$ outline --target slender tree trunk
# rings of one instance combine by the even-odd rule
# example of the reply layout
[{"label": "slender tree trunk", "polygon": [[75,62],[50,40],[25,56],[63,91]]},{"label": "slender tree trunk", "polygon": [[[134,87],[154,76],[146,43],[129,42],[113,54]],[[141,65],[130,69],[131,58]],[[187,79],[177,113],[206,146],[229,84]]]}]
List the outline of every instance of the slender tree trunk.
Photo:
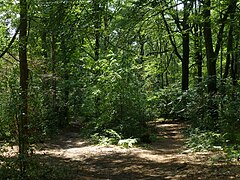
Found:
[{"label": "slender tree trunk", "polygon": [[[203,59],[202,55],[201,48],[196,47],[196,50],[195,55],[197,63],[197,67],[198,81],[200,84],[202,81],[202,67]],[[200,42],[199,44],[201,44]]]},{"label": "slender tree trunk", "polygon": [[56,71],[55,73],[56,65],[56,43],[55,36],[56,35],[52,34],[51,39],[51,62],[52,70],[51,68],[52,72],[51,87],[52,93],[51,91],[52,97],[52,107],[54,112],[57,112],[56,107]]},{"label": "slender tree trunk", "polygon": [[[227,51],[227,57],[226,61],[225,72],[223,77],[226,78],[228,77],[230,65],[231,63],[231,73],[232,79],[235,79],[235,59],[234,57],[235,55],[233,51],[233,43],[234,39],[233,38],[234,26],[234,22],[236,7],[235,2],[236,4],[235,0],[231,0],[232,5],[230,11],[229,10],[230,16],[230,26],[228,34]],[[234,82],[234,80],[232,81]],[[234,84],[236,83],[232,83]]]},{"label": "slender tree trunk", "polygon": [[182,89],[183,91],[188,90],[189,84],[189,34],[187,35],[182,35],[184,36],[183,39],[183,53],[182,70]]},{"label": "slender tree trunk", "polygon": [[100,39],[101,35],[100,31],[101,25],[101,10],[99,0],[93,0],[93,13],[94,21],[95,37],[95,47],[94,51],[95,55],[95,61],[98,61],[99,60],[100,50]]},{"label": "slender tree trunk", "polygon": [[162,73],[161,72],[160,77],[161,86],[160,86],[162,90],[164,87],[164,73]]},{"label": "slender tree trunk", "polygon": [[189,11],[189,6],[187,1],[184,1],[184,16],[183,21],[182,38],[183,51],[182,66],[182,89],[183,91],[188,90],[189,84],[189,55],[190,51],[189,44],[189,28],[190,28],[188,23]]},{"label": "slender tree trunk", "polygon": [[[194,42],[194,52],[195,50],[194,54],[197,66],[198,82],[199,83],[203,82],[202,81],[202,65],[203,61],[202,52],[202,41],[201,43],[202,35],[202,29],[200,25],[198,24],[200,23],[196,23],[195,25],[194,23],[194,37],[195,35]],[[195,0],[195,14],[197,15],[200,11],[200,4],[198,0]]]},{"label": "slender tree trunk", "polygon": [[[232,43],[232,49],[231,54],[232,58],[231,65],[231,73],[232,79],[232,83],[235,87],[237,84],[237,75],[236,77],[237,71],[237,62],[236,64],[237,53],[233,51],[233,41]],[[233,33],[235,28],[234,27],[234,22],[236,9],[236,5],[234,3],[237,1],[233,0],[232,0],[233,6],[231,9],[230,13],[230,17],[231,23],[230,28],[232,28],[232,42],[233,40]],[[238,38],[237,40],[236,47],[238,47]],[[239,37],[239,33],[237,33],[237,37]]]},{"label": "slender tree trunk", "polygon": [[216,69],[216,59],[213,47],[212,33],[211,26],[211,17],[210,10],[211,4],[210,0],[205,0],[204,2],[203,11],[204,21],[203,25],[204,33],[205,44],[207,60],[208,79],[208,84],[207,82],[208,88],[209,95],[210,94],[214,94],[217,92],[217,88]]},{"label": "slender tree trunk", "polygon": [[64,73],[63,78],[65,83],[64,88],[64,95],[63,99],[64,103],[62,122],[60,122],[60,126],[61,128],[66,127],[69,123],[69,108],[68,104],[69,98],[69,89],[68,85],[69,77],[68,69],[69,59],[67,56],[65,42],[64,37],[62,37],[61,47],[62,55],[64,66]]},{"label": "slender tree trunk", "polygon": [[[237,68],[238,54],[238,50],[237,52],[233,51],[232,52],[232,57],[231,66],[231,70],[232,82],[233,86],[237,86],[238,82],[237,81]],[[237,40],[236,47],[235,49],[237,49],[239,45],[238,46],[238,42]],[[236,36],[239,37],[239,35]]]},{"label": "slender tree trunk", "polygon": [[168,72],[165,72],[165,78],[166,86],[170,86],[169,85]]},{"label": "slender tree trunk", "polygon": [[236,65],[235,54],[233,51],[232,53],[231,56],[232,54],[231,68],[232,83],[235,87],[237,85],[236,70]]},{"label": "slender tree trunk", "polygon": [[[238,80],[237,82],[238,78],[238,75],[237,77],[238,73],[238,63],[239,53],[237,52],[235,53],[234,62],[234,69],[232,79],[233,85],[236,86],[238,85]],[[238,45],[237,46],[238,48]]]},{"label": "slender tree trunk", "polygon": [[142,64],[144,60],[143,59],[145,54],[145,50],[144,47],[145,43],[144,36],[143,37],[139,31],[139,38],[140,50],[140,54],[139,52],[140,57],[139,64]]},{"label": "slender tree trunk", "polygon": [[21,110],[19,128],[19,153],[20,167],[21,175],[24,176],[26,170],[28,153],[29,144],[28,139],[28,126],[29,122],[28,115],[28,72],[27,51],[27,12],[28,14],[27,5],[27,1],[25,0],[20,0],[20,26],[19,45],[19,49],[20,69],[20,76],[21,96],[21,106],[20,108]]},{"label": "slender tree trunk", "polygon": [[[100,1],[98,0],[92,0],[92,10],[93,18],[94,32],[95,39],[94,52],[94,59],[96,63],[99,59],[100,54],[100,50],[101,32],[100,33],[101,25],[101,13]],[[95,104],[95,116],[97,119],[100,115],[100,100],[101,100],[99,95],[96,95],[95,100],[94,98]],[[97,79],[100,73],[101,72],[96,71],[95,73],[94,71],[94,82]]]},{"label": "slender tree trunk", "polygon": [[233,49],[233,28],[231,24],[228,35],[227,50],[227,56],[226,60],[225,71],[223,77],[225,79],[228,77],[229,73],[230,66],[231,62],[231,57]]},{"label": "slender tree trunk", "polygon": [[169,39],[173,47],[174,52],[179,59],[181,60],[182,66],[182,90],[184,91],[188,90],[189,86],[189,55],[190,51],[189,44],[189,32],[190,28],[188,23],[188,19],[190,14],[190,11],[192,7],[192,3],[186,0],[183,1],[184,9],[184,15],[182,23],[180,23],[180,19],[179,19],[178,15],[174,14],[173,17],[174,20],[179,30],[182,34],[182,47],[183,45],[182,57],[179,52],[175,41],[170,28],[166,19],[163,12],[161,14],[169,36]]},{"label": "slender tree trunk", "polygon": [[222,80],[223,76],[223,48],[221,44],[220,55],[220,77]]},{"label": "slender tree trunk", "polygon": [[104,12],[103,16],[104,30],[105,31],[104,36],[103,49],[106,51],[108,48],[109,39],[108,30],[110,18],[108,17],[110,17],[108,9],[108,0],[105,0],[104,3],[104,9],[103,13]]}]

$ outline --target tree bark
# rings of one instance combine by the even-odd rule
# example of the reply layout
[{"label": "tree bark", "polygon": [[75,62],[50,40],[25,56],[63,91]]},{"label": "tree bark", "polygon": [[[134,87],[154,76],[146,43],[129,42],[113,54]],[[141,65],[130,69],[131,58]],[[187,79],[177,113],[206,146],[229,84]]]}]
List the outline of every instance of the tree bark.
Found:
[{"label": "tree bark", "polygon": [[56,43],[55,36],[52,32],[51,39],[51,67],[52,65],[51,69],[52,73],[51,86],[52,103],[52,107],[54,112],[57,112],[56,107],[56,69],[55,71],[56,67]]},{"label": "tree bark", "polygon": [[210,7],[211,9],[211,4],[210,0],[205,0],[203,6],[203,13],[204,21],[203,25],[204,35],[206,54],[207,60],[207,67],[208,77],[207,84],[209,96],[208,105],[208,111],[211,118],[209,122],[206,125],[209,129],[213,129],[217,127],[216,126],[218,118],[218,105],[214,100],[213,98],[217,91],[217,82],[216,65],[217,57],[215,53],[214,53],[212,36],[211,21],[211,13]]},{"label": "tree bark", "polygon": [[228,35],[227,50],[227,56],[226,60],[225,71],[223,77],[225,79],[227,78],[229,74],[229,70],[231,62],[231,56],[233,49],[233,28],[231,24]]},{"label": "tree bark", "polygon": [[183,20],[182,37],[183,52],[182,65],[182,90],[184,91],[188,90],[189,84],[189,55],[190,51],[189,44],[189,30],[190,28],[188,23],[189,11],[189,5],[187,1],[184,1],[184,16]]},{"label": "tree bark", "polygon": [[[231,55],[232,53],[231,69],[232,83],[235,87],[237,84],[237,75],[236,77],[237,71],[236,71],[237,69],[237,62],[236,64],[237,58],[236,60],[237,56],[237,52],[236,54],[233,50],[233,41],[232,43],[232,48]],[[234,23],[236,8],[236,0],[232,0],[231,3],[232,1],[232,7],[230,11],[230,22],[231,20],[230,28],[232,28],[232,33],[233,33],[235,28],[234,27]],[[236,50],[238,46],[238,42],[236,44]],[[232,37],[232,42],[233,40],[233,34],[231,35]],[[237,37],[239,37],[239,36],[237,32]],[[238,41],[238,39],[236,40]]]},{"label": "tree bark", "polygon": [[[195,23],[194,26],[194,37],[195,35],[194,42],[194,55],[196,62],[197,66],[198,82],[201,83],[202,81],[202,65],[203,61],[202,50],[202,41],[201,43],[202,35],[202,29],[200,24],[199,23]],[[195,15],[197,16],[200,11],[200,2],[197,0],[195,0]]]},{"label": "tree bark", "polygon": [[95,47],[94,51],[95,55],[95,61],[98,61],[99,60],[100,50],[100,39],[101,35],[100,31],[101,25],[101,10],[99,0],[93,0],[93,13],[94,21],[95,37]]},{"label": "tree bark", "polygon": [[26,161],[28,154],[29,143],[28,140],[28,126],[29,122],[28,115],[28,72],[27,51],[27,20],[28,22],[27,15],[28,12],[27,7],[27,1],[25,0],[20,0],[20,25],[19,46],[19,52],[20,68],[20,72],[21,102],[21,106],[20,108],[21,110],[19,126],[19,152],[20,168],[21,174],[23,177],[26,170],[27,165]]},{"label": "tree bark", "polygon": [[204,34],[205,43],[207,62],[208,79],[207,83],[208,89],[209,94],[214,94],[217,92],[217,88],[216,69],[216,63],[217,57],[215,57],[215,53],[214,53],[212,36],[211,21],[210,19],[211,15],[210,10],[211,4],[210,0],[205,0],[203,6],[204,10],[203,11],[203,15],[204,19],[205,19],[203,24]]},{"label": "tree bark", "polygon": [[[101,33],[100,31],[101,27],[102,14],[100,4],[100,0],[92,0],[92,13],[93,17],[94,33],[95,42],[94,47],[94,59],[96,63],[99,60],[100,52]],[[94,98],[95,104],[95,116],[97,119],[100,115],[100,99],[99,95],[96,95],[95,100]],[[96,80],[100,74],[99,70],[96,70],[94,73],[94,81],[96,81]]]},{"label": "tree bark", "polygon": [[174,52],[176,55],[180,60],[182,64],[182,91],[184,91],[188,90],[189,86],[189,55],[190,51],[189,44],[189,32],[190,28],[188,22],[189,15],[191,4],[186,0],[184,2],[184,15],[182,24],[180,24],[180,21],[178,16],[177,15],[173,15],[173,18],[179,30],[182,34],[182,44],[183,48],[182,53],[182,57],[180,54],[177,47],[176,42],[175,42],[173,37],[172,36],[171,30],[165,17],[163,12],[161,12],[165,26],[169,36],[169,39],[173,48]]},{"label": "tree bark", "polygon": [[234,85],[236,80],[235,65],[235,53],[233,51],[233,45],[234,37],[233,39],[234,27],[234,22],[236,7],[236,2],[235,0],[231,0],[230,5],[231,6],[232,6],[229,12],[230,14],[230,26],[228,34],[227,50],[227,54],[225,70],[223,78],[226,79],[228,77],[229,73],[230,63],[231,65],[231,74],[233,83]]},{"label": "tree bark", "polygon": [[60,123],[60,127],[62,128],[67,126],[69,123],[69,91],[68,83],[69,79],[69,74],[68,70],[69,58],[67,56],[66,47],[65,42],[66,44],[64,37],[62,37],[61,47],[62,55],[64,66],[64,71],[63,78],[65,82],[64,85],[64,92],[63,99],[64,103],[63,112],[63,118]]},{"label": "tree bark", "polygon": [[216,64],[219,52],[221,47],[223,34],[225,25],[229,14],[236,5],[237,0],[230,0],[228,5],[227,12],[226,12],[221,20],[219,31],[217,36],[217,40],[215,50],[215,52],[213,48],[212,32],[211,25],[211,2],[210,0],[207,0],[203,1],[203,16],[204,20],[203,24],[204,34],[205,45],[207,61],[208,80],[207,82],[209,97],[208,110],[210,114],[211,120],[209,123],[209,128],[214,128],[216,124],[216,120],[218,119],[218,105],[214,100],[212,97],[217,93],[217,83]]}]

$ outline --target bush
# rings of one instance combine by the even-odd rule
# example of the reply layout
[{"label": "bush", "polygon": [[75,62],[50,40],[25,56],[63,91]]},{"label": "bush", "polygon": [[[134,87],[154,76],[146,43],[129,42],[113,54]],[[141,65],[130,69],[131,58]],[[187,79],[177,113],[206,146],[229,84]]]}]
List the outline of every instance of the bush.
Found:
[{"label": "bush", "polygon": [[102,145],[111,145],[115,144],[116,145],[119,141],[121,138],[121,136],[115,131],[111,129],[106,129],[104,130],[100,133],[96,133],[92,135],[91,136],[91,141],[94,143]]},{"label": "bush", "polygon": [[211,150],[222,150],[222,148],[225,144],[225,135],[220,134],[218,133],[207,131],[202,131],[197,128],[195,128],[190,132],[188,141],[187,142],[187,147],[188,147],[196,151]]}]

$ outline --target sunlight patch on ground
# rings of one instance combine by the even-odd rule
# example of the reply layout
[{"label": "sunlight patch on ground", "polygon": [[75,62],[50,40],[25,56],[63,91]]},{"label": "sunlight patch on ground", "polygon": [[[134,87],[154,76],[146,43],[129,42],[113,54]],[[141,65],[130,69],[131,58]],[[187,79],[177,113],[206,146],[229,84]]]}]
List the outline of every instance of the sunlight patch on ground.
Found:
[{"label": "sunlight patch on ground", "polygon": [[18,146],[12,146],[4,147],[6,146],[2,147],[1,148],[0,155],[2,155],[4,157],[13,157],[17,155],[18,153]]}]

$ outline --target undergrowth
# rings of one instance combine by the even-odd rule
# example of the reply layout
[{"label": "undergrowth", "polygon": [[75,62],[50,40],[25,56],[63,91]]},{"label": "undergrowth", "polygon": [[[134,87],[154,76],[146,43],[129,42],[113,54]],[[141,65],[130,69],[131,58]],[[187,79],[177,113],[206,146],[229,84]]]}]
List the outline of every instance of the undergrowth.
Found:
[{"label": "undergrowth", "polygon": [[101,145],[119,145],[128,148],[128,147],[132,147],[139,142],[139,140],[138,138],[134,138],[122,139],[122,136],[118,133],[112,129],[106,129],[100,133],[96,133],[92,135],[90,139],[93,143]]},{"label": "undergrowth", "polygon": [[187,148],[188,148],[187,152],[192,152],[211,151],[220,151],[224,153],[225,154],[224,161],[240,161],[240,144],[238,143],[231,143],[231,142],[228,138],[228,134],[223,134],[210,131],[203,131],[197,128],[193,129],[190,129],[188,133],[187,132],[188,139],[186,143]]},{"label": "undergrowth", "polygon": [[209,131],[201,131],[200,129],[196,128],[192,129],[191,129],[188,135],[189,137],[187,142],[186,143],[187,147],[193,150],[193,151],[197,151],[214,150],[222,150],[226,143],[226,141],[224,135],[217,133]]}]

